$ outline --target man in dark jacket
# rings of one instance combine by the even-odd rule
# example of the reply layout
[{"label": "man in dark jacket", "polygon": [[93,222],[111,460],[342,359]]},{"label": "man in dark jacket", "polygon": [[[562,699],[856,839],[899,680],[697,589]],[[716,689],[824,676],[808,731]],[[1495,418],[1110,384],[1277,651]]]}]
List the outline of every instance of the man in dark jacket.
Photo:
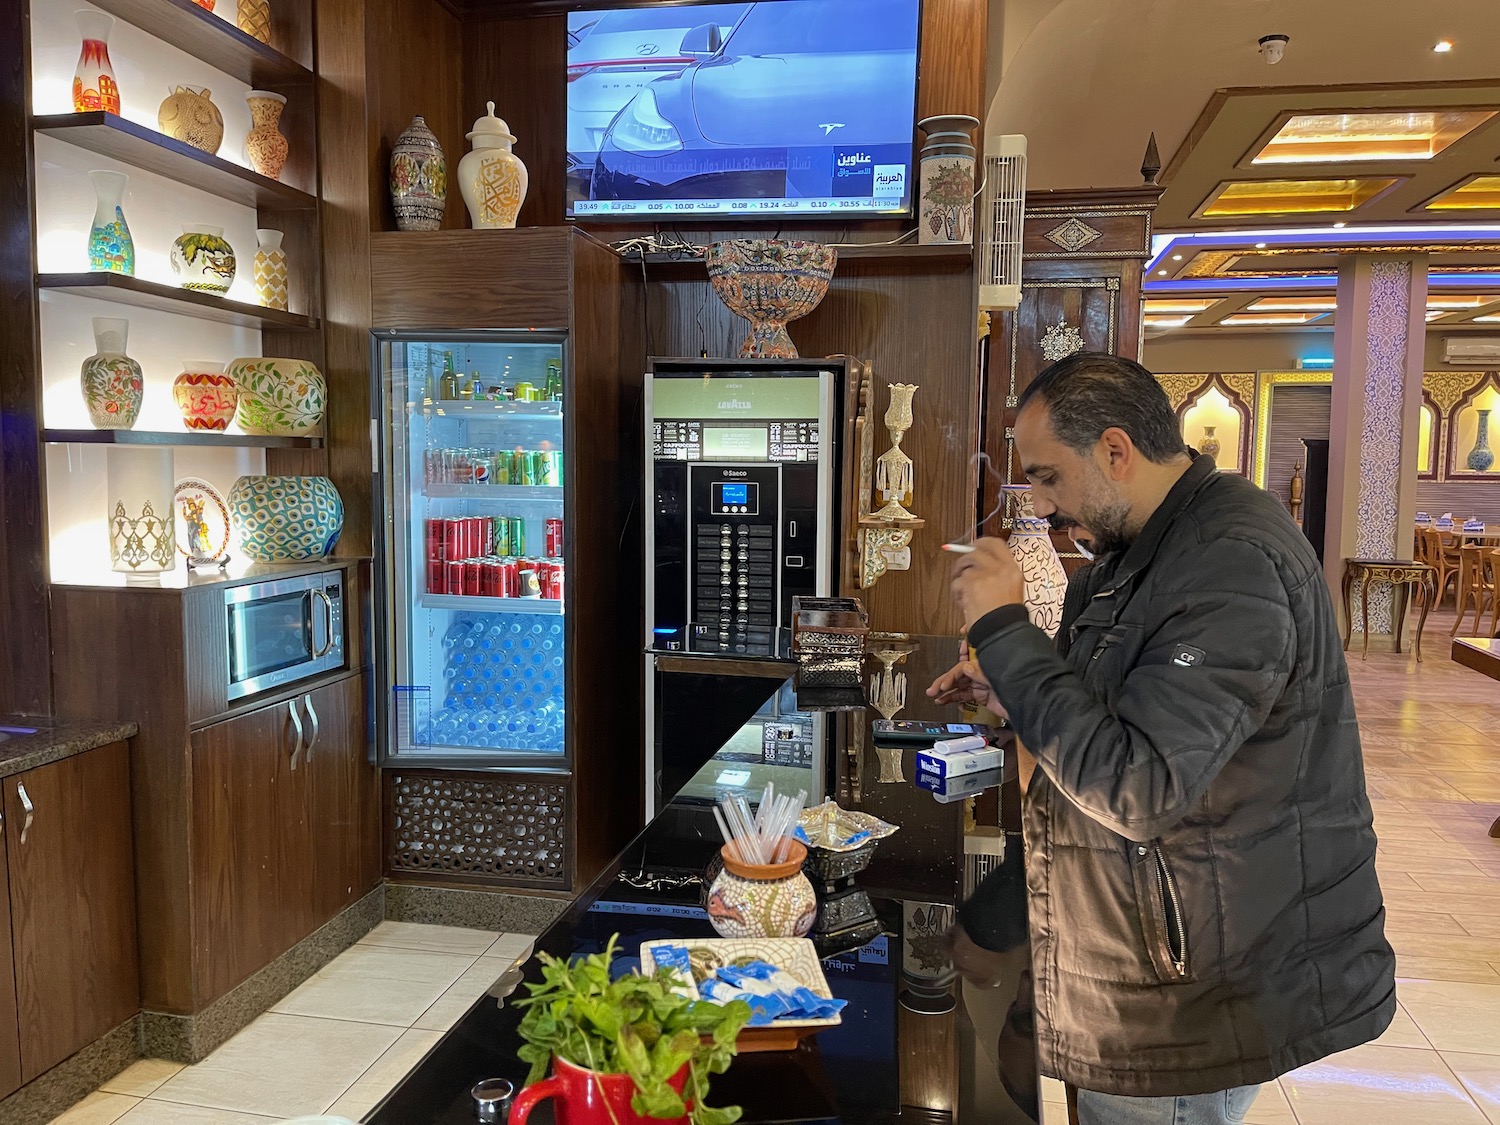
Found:
[{"label": "man in dark jacket", "polygon": [[1041,372],[1022,397],[1014,437],[1039,515],[1079,529],[1101,556],[1084,580],[1084,604],[1054,642],[1027,621],[1022,574],[1002,541],[983,540],[956,564],[953,588],[977,663],[961,662],[930,689],[941,701],[993,698],[1039,764],[1024,801],[1038,1047],[1042,1072],[1076,1085],[1083,1124],[1240,1122],[1259,1085],[1295,1068],[1378,1037],[1395,1014],[1394,955],[1384,936],[1375,842],[1347,668],[1323,573],[1308,542],[1272,496],[1185,449],[1171,404],[1149,371],[1119,357],[1082,353]]}]

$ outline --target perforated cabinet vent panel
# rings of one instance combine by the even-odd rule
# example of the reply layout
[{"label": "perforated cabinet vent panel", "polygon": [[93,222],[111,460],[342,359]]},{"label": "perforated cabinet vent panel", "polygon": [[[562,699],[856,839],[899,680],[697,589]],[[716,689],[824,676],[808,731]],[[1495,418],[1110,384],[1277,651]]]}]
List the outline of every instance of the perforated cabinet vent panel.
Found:
[{"label": "perforated cabinet vent panel", "polygon": [[389,873],[419,875],[443,881],[567,888],[569,878],[566,782],[490,777],[449,772],[401,771],[387,775]]}]

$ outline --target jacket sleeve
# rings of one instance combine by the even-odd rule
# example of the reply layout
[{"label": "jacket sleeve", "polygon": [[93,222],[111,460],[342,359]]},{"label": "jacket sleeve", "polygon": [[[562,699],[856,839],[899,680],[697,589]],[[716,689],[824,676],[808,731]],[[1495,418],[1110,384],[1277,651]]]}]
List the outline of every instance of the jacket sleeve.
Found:
[{"label": "jacket sleeve", "polygon": [[1295,653],[1295,629],[1288,592],[1274,564],[1258,546],[1238,540],[1219,540],[1194,553],[1193,566],[1135,594],[1156,601],[1136,663],[1125,671],[1113,703],[1104,703],[1057,651],[1045,633],[1028,623],[1013,623],[986,636],[977,650],[978,661],[1022,741],[1057,788],[1087,815],[1127,838],[1145,842],[1178,824],[1243,742],[1260,728],[1287,684]]}]

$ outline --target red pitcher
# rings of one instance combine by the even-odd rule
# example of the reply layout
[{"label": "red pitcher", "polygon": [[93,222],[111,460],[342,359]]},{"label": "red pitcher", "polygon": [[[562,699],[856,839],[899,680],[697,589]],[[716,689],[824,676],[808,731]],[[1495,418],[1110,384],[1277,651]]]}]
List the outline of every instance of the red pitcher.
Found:
[{"label": "red pitcher", "polygon": [[[631,1107],[631,1100],[636,1092],[634,1080],[627,1074],[602,1074],[577,1066],[554,1056],[553,1075],[523,1089],[516,1098],[509,1117],[509,1125],[525,1125],[533,1108],[544,1099],[553,1097],[555,1125],[654,1125],[662,1119],[639,1116]],[[689,1075],[686,1063],[667,1083],[680,1095]]]}]

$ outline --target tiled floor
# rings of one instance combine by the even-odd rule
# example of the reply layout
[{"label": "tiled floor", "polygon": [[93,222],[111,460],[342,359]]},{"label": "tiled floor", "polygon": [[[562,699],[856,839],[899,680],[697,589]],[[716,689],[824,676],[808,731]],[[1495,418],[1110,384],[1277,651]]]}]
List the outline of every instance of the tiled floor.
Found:
[{"label": "tiled floor", "polygon": [[[1247,1120],[1261,1125],[1500,1125],[1500,840],[1488,839],[1487,828],[1500,811],[1500,685],[1450,662],[1446,633],[1453,618],[1435,617],[1427,630],[1425,662],[1379,650],[1351,663],[1380,848],[1379,865],[1389,914],[1388,931],[1398,956],[1400,1010],[1391,1028],[1379,1041],[1304,1068],[1263,1089]],[[188,1069],[157,1061],[138,1062],[64,1115],[56,1125],[262,1125],[289,1116],[324,1112],[359,1120],[529,944],[527,936],[385,923],[206,1060]],[[1046,1083],[1047,1125],[1066,1121],[1059,1084]]]},{"label": "tiled floor", "polygon": [[260,1125],[292,1117],[325,1113],[357,1121],[387,1093],[490,985],[531,948],[531,936],[386,921],[200,1064],[188,1067],[156,1060],[139,1061],[54,1121],[56,1125]]}]

